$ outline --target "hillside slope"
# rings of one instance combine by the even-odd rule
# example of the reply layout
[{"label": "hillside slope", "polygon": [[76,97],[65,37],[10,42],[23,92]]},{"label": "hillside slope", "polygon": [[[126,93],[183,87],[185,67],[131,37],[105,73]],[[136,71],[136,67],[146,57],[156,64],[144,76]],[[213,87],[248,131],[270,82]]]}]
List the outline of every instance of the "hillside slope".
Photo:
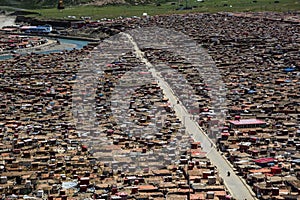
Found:
[{"label": "hillside slope", "polygon": [[[56,7],[58,3],[58,0],[0,0],[0,6],[10,6],[14,7],[31,9],[42,8],[47,8]],[[76,5],[89,3],[93,1],[94,0],[63,0],[64,4],[67,5]],[[102,1],[104,0],[99,0]]]}]

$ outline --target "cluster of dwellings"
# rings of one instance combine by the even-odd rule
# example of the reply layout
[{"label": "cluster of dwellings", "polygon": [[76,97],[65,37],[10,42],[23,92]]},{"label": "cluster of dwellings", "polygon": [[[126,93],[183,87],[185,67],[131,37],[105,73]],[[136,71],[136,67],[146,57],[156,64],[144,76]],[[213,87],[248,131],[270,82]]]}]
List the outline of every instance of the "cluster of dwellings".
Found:
[{"label": "cluster of dwellings", "polygon": [[261,19],[274,20],[287,22],[296,24],[300,22],[299,15],[298,17],[297,12],[294,13],[290,12],[285,13],[269,12],[244,12],[242,13],[233,13],[234,16],[251,18],[256,19]]},{"label": "cluster of dwellings", "polygon": [[[237,173],[249,183],[258,197],[262,199],[297,199],[300,194],[299,187],[300,183],[299,176],[299,155],[300,142],[299,138],[300,130],[299,123],[300,119],[299,56],[299,21],[295,20],[291,21],[267,19],[262,15],[258,18],[241,15],[237,16],[230,14],[202,15],[195,14],[181,16],[159,17],[149,22],[164,27],[183,31],[192,37],[205,47],[215,62],[227,90],[224,123],[217,127],[217,146],[224,153],[234,166]],[[164,60],[171,60],[172,67],[184,73],[199,95],[199,124],[209,133],[212,128],[220,125],[214,118],[214,114],[219,108],[214,107],[209,95],[210,85],[205,84],[205,77],[199,77],[194,68],[185,62],[175,63],[176,67],[174,67],[174,57],[168,53],[159,56]],[[273,15],[268,15],[269,19]]]},{"label": "cluster of dwellings", "polygon": [[[156,16],[145,19],[129,19],[119,20],[114,23],[109,23],[105,26],[115,33],[127,29],[141,27],[158,26],[164,28],[171,28],[185,33],[194,39],[205,48],[215,62],[220,74],[224,78],[218,83],[226,86],[226,108],[216,108],[209,95],[211,85],[204,82],[209,77],[201,77],[195,67],[179,56],[162,50],[144,50],[149,61],[169,62],[170,67],[183,74],[196,92],[196,99],[199,104],[199,123],[213,139],[216,139],[218,147],[224,153],[234,166],[238,174],[249,183],[258,197],[262,199],[297,199],[299,195],[299,187],[300,183],[299,176],[299,136],[300,132],[299,89],[299,16],[289,13],[228,13],[220,13],[218,14],[197,14],[162,16]],[[215,118],[215,114],[220,111],[225,111],[222,125]],[[106,27],[100,26],[99,29],[103,30]]]},{"label": "cluster of dwellings", "polygon": [[23,25],[21,26],[18,25],[14,26],[8,26],[1,28],[2,33],[3,32],[8,32],[6,33],[13,32],[18,32],[30,34],[47,34],[51,33],[53,29],[51,25],[43,25],[33,26]]},{"label": "cluster of dwellings", "polygon": [[[88,47],[82,50],[67,51],[46,55],[29,55],[1,63],[1,134],[0,194],[5,198],[17,198],[82,199],[88,198],[109,199],[221,199],[230,198],[216,169],[205,156],[200,143],[196,143],[189,138],[161,89],[147,71],[139,71],[138,78],[150,80],[134,91],[124,87],[123,94],[131,94],[129,98],[116,93],[118,83],[131,84],[136,80],[122,80],[126,73],[142,63],[129,51],[121,57],[106,56],[112,60],[100,68],[100,61],[90,53],[102,51]],[[226,107],[215,108],[210,95],[211,86],[187,60],[179,55],[159,49],[143,49],[148,60],[155,64],[165,63],[182,74],[194,88],[198,111],[192,113],[198,119],[199,123],[216,142],[217,146],[233,165],[237,174],[246,180],[260,199],[298,199],[300,180],[299,173],[299,136],[300,132],[299,121],[299,23],[288,20],[273,20],[271,12],[267,19],[263,14],[259,18],[229,14],[200,14],[157,16],[144,19],[117,20],[99,28],[110,34],[129,28],[148,26],[157,26],[165,28],[172,28],[185,33],[193,38],[205,48],[215,62],[220,75],[224,78],[217,83],[226,85]],[[125,99],[128,105],[126,113],[116,109],[120,102],[113,99]],[[214,118],[219,110],[225,113],[223,124]],[[92,76],[90,69],[100,77]],[[155,122],[157,129],[152,126]],[[168,74],[161,74],[167,78]]]},{"label": "cluster of dwellings", "polygon": [[46,38],[38,37],[30,37],[28,36],[16,35],[0,34],[0,52],[5,53],[3,52],[8,52],[20,49],[29,48],[48,43]]},{"label": "cluster of dwellings", "polygon": [[[182,126],[157,83],[146,71],[139,71],[139,76],[151,81],[134,90],[128,101],[129,109],[127,114],[130,126],[117,121],[119,115],[111,113],[116,102],[111,100],[118,82],[127,71],[139,65],[139,61],[130,52],[119,58],[115,58],[101,69],[102,75],[97,78],[95,97],[91,99],[92,82],[85,82],[86,86],[82,87],[81,81],[90,80],[88,71],[90,66],[86,62],[87,58],[90,62],[93,46],[88,46],[81,50],[65,51],[47,55],[33,54],[16,57],[11,60],[1,62],[1,79],[0,132],[0,193],[2,199],[60,199],[64,200],[77,199],[214,199],[232,199],[216,169],[206,157],[206,153],[202,150],[200,142],[193,142]],[[90,127],[89,120],[91,116],[89,104],[83,104],[94,99],[96,113],[96,120]],[[155,115],[157,115],[157,130],[150,129]],[[155,113],[151,112],[152,108],[156,108]]]},{"label": "cluster of dwellings", "polygon": [[20,29],[21,32],[30,33],[45,34],[51,33],[52,29],[52,26],[50,25],[41,25],[37,26],[21,26]]}]

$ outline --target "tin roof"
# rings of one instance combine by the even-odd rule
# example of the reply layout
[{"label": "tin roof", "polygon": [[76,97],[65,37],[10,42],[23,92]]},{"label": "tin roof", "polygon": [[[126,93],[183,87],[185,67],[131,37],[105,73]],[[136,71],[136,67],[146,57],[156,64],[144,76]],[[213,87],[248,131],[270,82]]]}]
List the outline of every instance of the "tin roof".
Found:
[{"label": "tin roof", "polygon": [[261,158],[253,160],[255,163],[263,164],[273,162],[277,159],[274,158],[269,157],[265,158]]}]

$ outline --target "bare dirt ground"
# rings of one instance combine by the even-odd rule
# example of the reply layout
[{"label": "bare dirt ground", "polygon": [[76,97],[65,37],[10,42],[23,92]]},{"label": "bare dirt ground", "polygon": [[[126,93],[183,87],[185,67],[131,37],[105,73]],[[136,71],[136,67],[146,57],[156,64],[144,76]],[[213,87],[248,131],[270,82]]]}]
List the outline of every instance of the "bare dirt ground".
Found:
[{"label": "bare dirt ground", "polygon": [[8,26],[15,25],[15,21],[16,17],[12,16],[0,15],[0,28],[5,27],[3,26]]}]

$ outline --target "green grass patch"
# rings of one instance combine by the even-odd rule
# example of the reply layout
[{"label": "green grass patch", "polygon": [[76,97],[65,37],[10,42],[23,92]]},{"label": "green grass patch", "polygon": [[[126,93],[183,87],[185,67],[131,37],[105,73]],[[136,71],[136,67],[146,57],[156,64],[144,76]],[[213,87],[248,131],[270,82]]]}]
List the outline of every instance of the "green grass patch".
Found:
[{"label": "green grass patch", "polygon": [[[76,19],[80,19],[81,16],[89,16],[93,19],[110,18],[115,18],[120,16],[124,17],[137,16],[142,16],[143,13],[147,13],[150,15],[157,15],[178,13],[178,14],[194,12],[208,12],[212,13],[219,12],[238,12],[261,11],[272,11],[276,12],[295,11],[300,11],[300,4],[299,0],[205,0],[202,2],[195,0],[187,0],[189,1],[176,2],[172,5],[171,3],[164,3],[159,6],[155,4],[131,6],[129,5],[119,5],[115,6],[109,5],[101,7],[89,6],[71,6],[67,7],[63,10],[59,11],[56,7],[48,9],[38,9],[33,11],[39,12],[41,14],[40,18],[55,19],[68,19],[68,16],[76,16]],[[184,8],[187,4],[188,7],[193,7],[193,10],[177,10],[181,4]]]},{"label": "green grass patch", "polygon": [[77,20],[82,16],[89,16],[93,19],[110,18],[115,18],[121,16],[125,17],[134,16],[142,16],[143,13],[148,13],[149,15],[168,14],[173,13],[176,8],[175,6],[167,5],[160,6],[152,5],[148,5],[142,6],[144,5],[132,6],[128,5],[128,6],[124,5],[116,6],[109,5],[109,6],[100,7],[88,6],[84,6],[68,7],[62,10],[59,10],[55,8],[51,9],[34,10],[40,13],[42,18],[61,19],[66,19],[70,16],[75,16]]},{"label": "green grass patch", "polygon": [[[56,7],[58,3],[58,0],[0,0],[0,6],[5,6],[16,7],[26,9],[32,9],[47,8]],[[90,2],[92,0],[63,0],[64,4],[67,5],[77,5]]]},{"label": "green grass patch", "polygon": [[0,6],[0,10],[4,10],[10,12],[12,12],[18,10],[20,9],[8,6]]}]

